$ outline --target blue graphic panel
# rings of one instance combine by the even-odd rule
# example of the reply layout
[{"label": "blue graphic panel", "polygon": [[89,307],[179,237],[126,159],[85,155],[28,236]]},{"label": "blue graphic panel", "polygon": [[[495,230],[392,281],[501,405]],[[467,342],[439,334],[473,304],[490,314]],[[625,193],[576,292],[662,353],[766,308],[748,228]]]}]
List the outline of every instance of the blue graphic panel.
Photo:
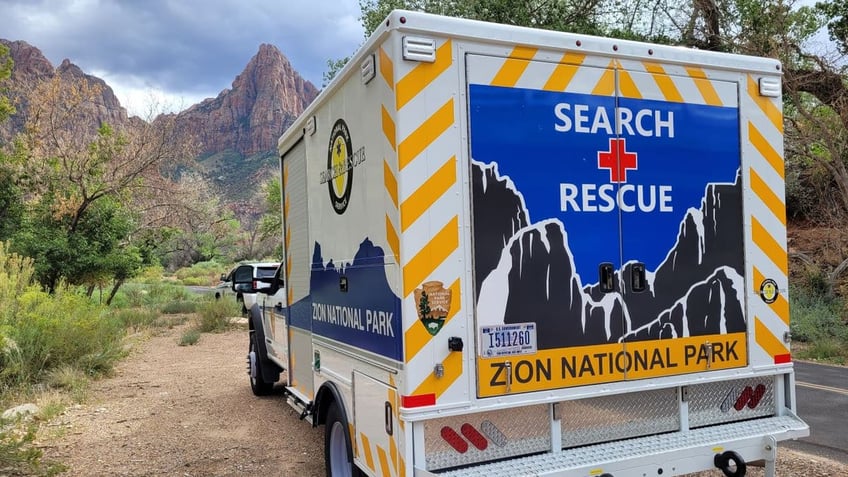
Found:
[{"label": "blue graphic panel", "polygon": [[[311,327],[314,334],[333,339],[398,361],[402,361],[402,328],[400,312],[400,299],[392,292],[387,280],[382,249],[366,238],[362,243],[352,263],[342,264],[339,268],[331,261],[324,265],[320,244],[315,244],[310,285],[311,307],[310,313]],[[342,280],[346,280],[346,292],[341,285]]]},{"label": "blue graphic panel", "polygon": [[597,281],[598,263],[619,261],[619,213],[629,241],[638,245],[638,258],[650,270],[655,270],[674,246],[681,222],[690,208],[700,209],[708,183],[734,183],[739,166],[738,109],[731,108],[620,98],[617,110],[614,97],[477,85],[469,85],[471,151],[473,160],[486,164],[496,163],[500,175],[509,177],[523,197],[531,224],[555,217],[564,224],[569,248],[584,284]]}]

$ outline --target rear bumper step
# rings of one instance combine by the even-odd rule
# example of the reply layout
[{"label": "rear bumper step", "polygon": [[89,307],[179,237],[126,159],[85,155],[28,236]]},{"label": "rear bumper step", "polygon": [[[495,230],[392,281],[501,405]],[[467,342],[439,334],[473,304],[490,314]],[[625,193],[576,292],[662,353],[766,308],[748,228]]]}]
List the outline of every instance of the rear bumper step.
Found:
[{"label": "rear bumper step", "polygon": [[613,477],[655,475],[672,476],[714,468],[714,456],[725,451],[736,451],[746,462],[764,460],[768,463],[773,462],[776,456],[776,442],[808,436],[809,426],[793,414],[712,426],[689,430],[567,449],[554,453],[548,453],[434,473],[416,468],[415,477],[433,476],[448,477],[543,476],[552,477],[609,475]]}]

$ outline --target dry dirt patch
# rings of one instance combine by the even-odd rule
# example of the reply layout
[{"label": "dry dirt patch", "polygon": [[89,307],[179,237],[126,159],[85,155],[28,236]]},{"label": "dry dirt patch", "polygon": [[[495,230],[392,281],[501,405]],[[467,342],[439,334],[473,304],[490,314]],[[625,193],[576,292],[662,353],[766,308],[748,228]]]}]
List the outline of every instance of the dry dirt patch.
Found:
[{"label": "dry dirt patch", "polygon": [[[46,458],[66,464],[69,476],[226,476],[255,475],[309,477],[323,476],[323,427],[313,428],[284,403],[280,395],[258,398],[251,394],[245,370],[247,332],[245,327],[219,334],[203,334],[197,345],[180,347],[176,344],[185,327],[176,327],[139,344],[129,358],[120,363],[112,377],[94,383],[87,403],[73,407],[46,426],[40,439]],[[846,467],[835,462],[780,448],[778,477],[829,477],[848,476]],[[697,475],[717,477],[723,475],[718,470]],[[763,476],[762,469],[753,469],[748,475]]]}]

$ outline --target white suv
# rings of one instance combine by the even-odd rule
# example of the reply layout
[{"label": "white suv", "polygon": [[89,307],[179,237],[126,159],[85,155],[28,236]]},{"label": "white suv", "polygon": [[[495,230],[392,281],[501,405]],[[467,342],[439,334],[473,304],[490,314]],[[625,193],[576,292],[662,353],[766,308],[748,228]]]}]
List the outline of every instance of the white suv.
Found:
[{"label": "white suv", "polygon": [[256,278],[270,278],[274,277],[276,271],[279,266],[279,262],[257,262],[241,264],[232,269],[228,274],[221,276],[221,283],[215,288],[215,295],[216,299],[223,296],[234,295],[237,302],[242,303],[242,312],[246,314],[256,302]]}]

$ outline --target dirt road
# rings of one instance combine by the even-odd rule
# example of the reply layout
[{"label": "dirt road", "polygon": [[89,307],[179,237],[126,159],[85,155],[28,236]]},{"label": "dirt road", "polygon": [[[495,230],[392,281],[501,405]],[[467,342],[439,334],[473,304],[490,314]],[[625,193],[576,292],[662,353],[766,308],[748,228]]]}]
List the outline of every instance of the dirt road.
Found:
[{"label": "dirt road", "polygon": [[176,328],[144,342],[118,367],[114,376],[94,384],[91,397],[86,404],[73,407],[51,424],[52,434],[65,434],[62,438],[46,441],[45,457],[69,465],[68,476],[207,476],[252,475],[316,477],[324,475],[323,454],[323,428],[314,429],[283,402],[280,395],[258,398],[252,395],[245,369],[247,342],[246,327],[220,334],[204,334],[195,346],[177,346],[183,328]]},{"label": "dirt road", "polygon": [[[119,365],[114,376],[94,383],[88,402],[71,408],[49,424],[40,440],[47,458],[69,466],[68,476],[234,476],[249,475],[307,477],[323,476],[323,427],[313,429],[308,423],[299,421],[296,413],[283,402],[280,395],[258,398],[251,394],[245,370],[247,335],[244,327],[221,334],[203,334],[197,345],[180,347],[177,342],[184,328],[177,327],[140,343],[131,355]],[[797,453],[781,448],[778,477],[816,476],[825,477],[848,476],[848,469],[834,462]],[[701,474],[717,477],[723,475],[718,470]],[[753,469],[748,475],[762,476],[762,469]]]}]

